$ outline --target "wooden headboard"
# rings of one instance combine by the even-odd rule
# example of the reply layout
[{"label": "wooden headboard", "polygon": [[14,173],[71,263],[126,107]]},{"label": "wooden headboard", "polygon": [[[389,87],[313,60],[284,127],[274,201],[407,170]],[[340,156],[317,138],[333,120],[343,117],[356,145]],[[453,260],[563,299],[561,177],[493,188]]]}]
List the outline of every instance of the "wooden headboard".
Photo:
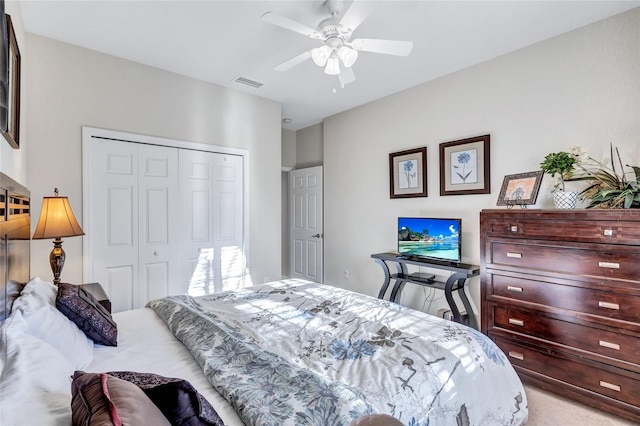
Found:
[{"label": "wooden headboard", "polygon": [[8,316],[13,302],[30,276],[30,191],[26,188],[4,174],[0,173],[0,323]]}]

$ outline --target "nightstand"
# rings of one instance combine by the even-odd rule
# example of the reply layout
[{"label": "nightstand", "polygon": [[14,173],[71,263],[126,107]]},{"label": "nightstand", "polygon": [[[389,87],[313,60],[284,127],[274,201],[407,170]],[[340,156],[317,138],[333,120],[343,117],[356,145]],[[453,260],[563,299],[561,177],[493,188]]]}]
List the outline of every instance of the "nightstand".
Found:
[{"label": "nightstand", "polygon": [[90,283],[86,284],[82,284],[79,286],[95,297],[98,302],[111,314],[111,303],[106,293],[100,284],[101,283]]}]

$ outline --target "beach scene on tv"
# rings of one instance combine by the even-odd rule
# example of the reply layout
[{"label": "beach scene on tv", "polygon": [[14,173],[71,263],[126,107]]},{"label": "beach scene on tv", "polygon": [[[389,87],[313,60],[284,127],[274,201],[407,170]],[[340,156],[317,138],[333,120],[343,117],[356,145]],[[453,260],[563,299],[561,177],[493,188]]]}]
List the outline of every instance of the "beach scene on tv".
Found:
[{"label": "beach scene on tv", "polygon": [[445,261],[460,262],[459,255],[459,221],[450,219],[414,218],[398,218],[398,254],[406,256],[426,257],[436,259],[441,259]]}]

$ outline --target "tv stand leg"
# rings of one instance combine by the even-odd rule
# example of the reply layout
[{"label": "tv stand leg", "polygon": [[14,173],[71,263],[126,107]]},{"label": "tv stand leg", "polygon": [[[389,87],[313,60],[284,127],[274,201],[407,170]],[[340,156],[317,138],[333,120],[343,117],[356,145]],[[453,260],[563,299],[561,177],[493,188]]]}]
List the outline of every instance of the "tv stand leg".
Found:
[{"label": "tv stand leg", "polygon": [[380,299],[384,299],[384,297],[386,293],[390,283],[390,272],[388,266],[385,261],[377,258],[373,260],[381,266],[384,273],[385,277],[383,284],[379,292],[378,297]]},{"label": "tv stand leg", "polygon": [[[459,322],[469,326],[474,329],[479,330],[473,310],[464,290],[465,284],[468,277],[464,274],[457,273],[450,276],[447,280],[444,291],[446,299],[456,322]],[[452,295],[452,290],[453,284],[458,281],[457,291],[467,314],[466,319],[463,319],[457,304]]]}]

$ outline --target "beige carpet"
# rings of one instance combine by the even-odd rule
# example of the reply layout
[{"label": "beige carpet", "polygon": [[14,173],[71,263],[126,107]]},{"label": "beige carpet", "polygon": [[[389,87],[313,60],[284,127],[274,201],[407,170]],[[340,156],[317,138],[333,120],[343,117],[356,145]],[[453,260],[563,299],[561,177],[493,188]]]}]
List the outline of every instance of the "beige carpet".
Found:
[{"label": "beige carpet", "polygon": [[596,409],[528,384],[525,384],[525,389],[528,401],[529,415],[527,426],[570,426],[574,425],[579,426],[617,426],[638,425],[638,423],[632,422]]}]

